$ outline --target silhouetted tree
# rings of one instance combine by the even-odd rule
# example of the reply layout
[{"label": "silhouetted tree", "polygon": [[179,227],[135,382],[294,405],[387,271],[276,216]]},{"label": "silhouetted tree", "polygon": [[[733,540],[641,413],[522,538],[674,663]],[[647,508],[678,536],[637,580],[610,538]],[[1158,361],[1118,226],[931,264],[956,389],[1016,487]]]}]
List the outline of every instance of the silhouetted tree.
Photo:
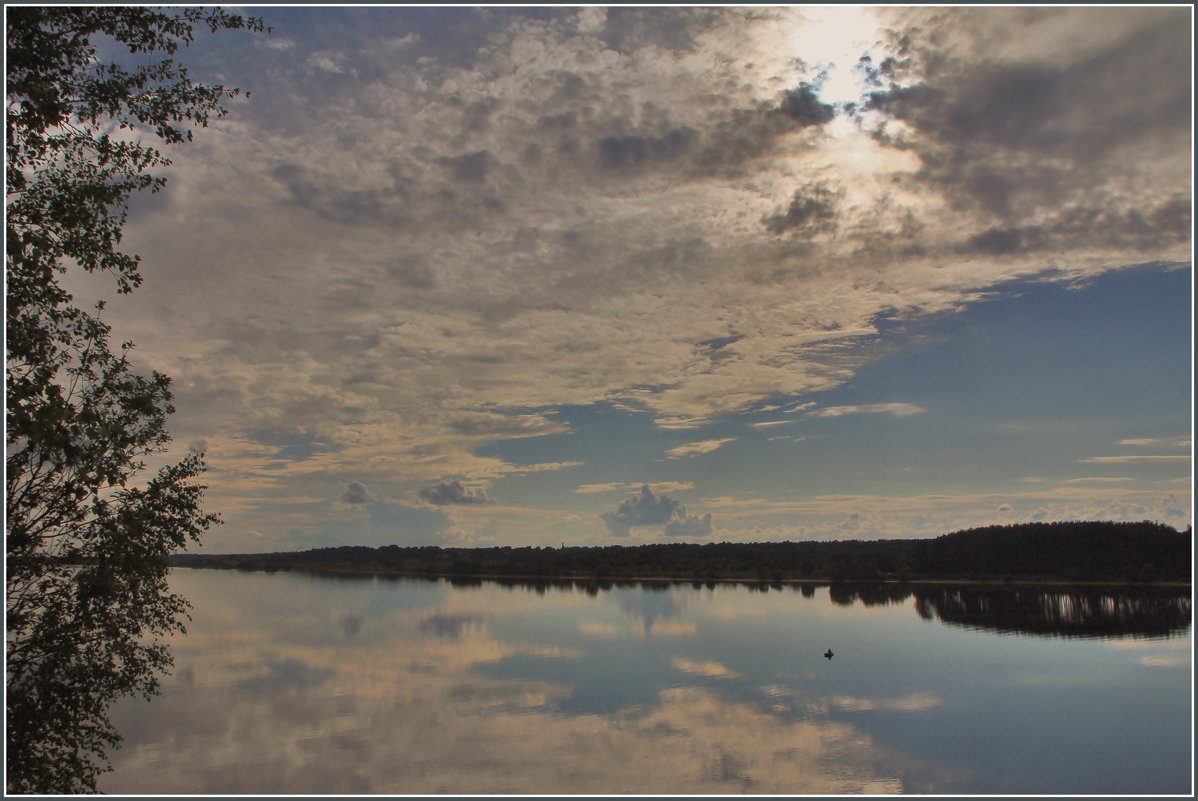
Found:
[{"label": "silhouetted tree", "polygon": [[[172,661],[161,636],[181,628],[187,602],[166,587],[167,557],[218,520],[201,510],[203,487],[193,481],[203,470],[202,454],[193,453],[139,484],[146,458],[165,450],[172,397],[166,375],[137,375],[128,360],[129,342],[113,350],[100,303],[84,309],[59,283],[68,268],[111,273],[121,294],[139,286],[139,257],[119,251],[129,196],[140,190],[158,191],[165,180],[151,171],[170,163],[159,149],[136,139],[150,134],[166,145],[191,140],[190,126],[204,126],[238,90],[194,83],[172,56],[192,41],[194,27],[263,29],[260,21],[216,10],[46,6],[6,8],[6,724],[7,791],[18,793],[73,793],[95,791],[98,774],[107,768],[106,750],[121,739],[106,716],[110,703],[124,694],[153,694],[160,674]],[[127,47],[134,67],[101,61],[94,40]]]}]

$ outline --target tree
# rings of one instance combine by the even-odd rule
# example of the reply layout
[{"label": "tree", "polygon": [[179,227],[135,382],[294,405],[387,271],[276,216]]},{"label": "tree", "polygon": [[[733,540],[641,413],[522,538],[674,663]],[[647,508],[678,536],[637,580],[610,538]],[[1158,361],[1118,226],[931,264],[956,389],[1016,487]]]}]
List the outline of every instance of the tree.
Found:
[{"label": "tree", "polygon": [[[171,659],[163,637],[182,628],[188,602],[168,589],[166,558],[219,520],[201,509],[203,454],[194,452],[148,477],[147,460],[163,453],[169,440],[165,421],[173,411],[169,378],[159,373],[139,374],[129,360],[130,342],[113,349],[101,302],[84,309],[59,283],[68,269],[110,273],[123,294],[140,285],[139,258],[118,249],[132,193],[159,190],[166,180],[152,171],[171,163],[159,148],[190,141],[192,129],[226,113],[223,104],[239,90],[192,82],[172,56],[192,42],[195,28],[263,30],[262,21],[217,10],[49,6],[6,8],[6,715],[7,791],[18,793],[73,793],[95,791],[98,775],[109,767],[105,751],[121,741],[106,715],[111,702],[126,694],[152,695]],[[127,53],[125,65],[99,58],[100,49]]]}]

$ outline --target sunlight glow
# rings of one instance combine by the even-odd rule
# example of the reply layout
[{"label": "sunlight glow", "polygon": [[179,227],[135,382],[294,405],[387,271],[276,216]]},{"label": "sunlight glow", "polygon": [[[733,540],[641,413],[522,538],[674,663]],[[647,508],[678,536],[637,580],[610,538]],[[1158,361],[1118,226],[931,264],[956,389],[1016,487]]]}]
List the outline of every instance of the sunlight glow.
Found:
[{"label": "sunlight glow", "polygon": [[858,102],[866,86],[853,69],[861,55],[871,48],[878,37],[878,23],[871,8],[858,6],[815,6],[802,8],[803,19],[794,33],[790,43],[794,53],[804,61],[813,76],[826,69],[827,76],[819,94],[823,101],[829,103]]}]

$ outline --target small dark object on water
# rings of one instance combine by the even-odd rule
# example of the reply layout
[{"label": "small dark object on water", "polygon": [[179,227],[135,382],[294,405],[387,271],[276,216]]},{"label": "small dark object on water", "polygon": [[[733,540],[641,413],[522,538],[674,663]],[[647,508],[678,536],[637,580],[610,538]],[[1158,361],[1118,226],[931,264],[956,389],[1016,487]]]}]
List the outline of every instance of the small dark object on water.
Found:
[{"label": "small dark object on water", "polygon": [[831,649],[829,649],[824,653],[824,657],[829,660],[831,660],[832,659],[834,655]]}]

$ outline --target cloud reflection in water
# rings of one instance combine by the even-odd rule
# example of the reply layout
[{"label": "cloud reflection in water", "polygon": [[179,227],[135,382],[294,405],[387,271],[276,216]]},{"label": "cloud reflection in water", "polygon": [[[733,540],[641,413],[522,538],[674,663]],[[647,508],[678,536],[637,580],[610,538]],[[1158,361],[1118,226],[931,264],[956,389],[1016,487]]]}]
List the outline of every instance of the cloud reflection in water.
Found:
[{"label": "cloud reflection in water", "polygon": [[[512,616],[516,607],[544,610],[547,604],[535,595],[485,587],[484,592],[440,594],[413,608],[395,604],[407,585],[353,584],[280,576],[271,581],[300,582],[311,615],[295,604],[297,586],[279,586],[291,600],[275,603],[247,597],[261,590],[264,577],[182,573],[174,580],[196,603],[190,634],[175,643],[178,679],[168,679],[162,696],[149,703],[131,702],[117,710],[116,722],[127,738],[101,788],[110,793],[677,793],[881,793],[902,791],[892,759],[849,723],[796,718],[749,699],[731,699],[705,686],[662,686],[653,703],[627,705],[610,714],[567,714],[560,704],[574,692],[573,682],[486,675],[477,668],[511,659],[566,660],[581,677],[583,652],[568,644],[516,641],[495,635],[496,610]],[[675,676],[734,679],[739,673],[715,660],[674,657]],[[555,615],[576,615],[604,601],[561,592],[553,605]],[[674,616],[666,595],[646,594],[656,606],[642,620]],[[344,620],[363,619],[348,638]]]}]

